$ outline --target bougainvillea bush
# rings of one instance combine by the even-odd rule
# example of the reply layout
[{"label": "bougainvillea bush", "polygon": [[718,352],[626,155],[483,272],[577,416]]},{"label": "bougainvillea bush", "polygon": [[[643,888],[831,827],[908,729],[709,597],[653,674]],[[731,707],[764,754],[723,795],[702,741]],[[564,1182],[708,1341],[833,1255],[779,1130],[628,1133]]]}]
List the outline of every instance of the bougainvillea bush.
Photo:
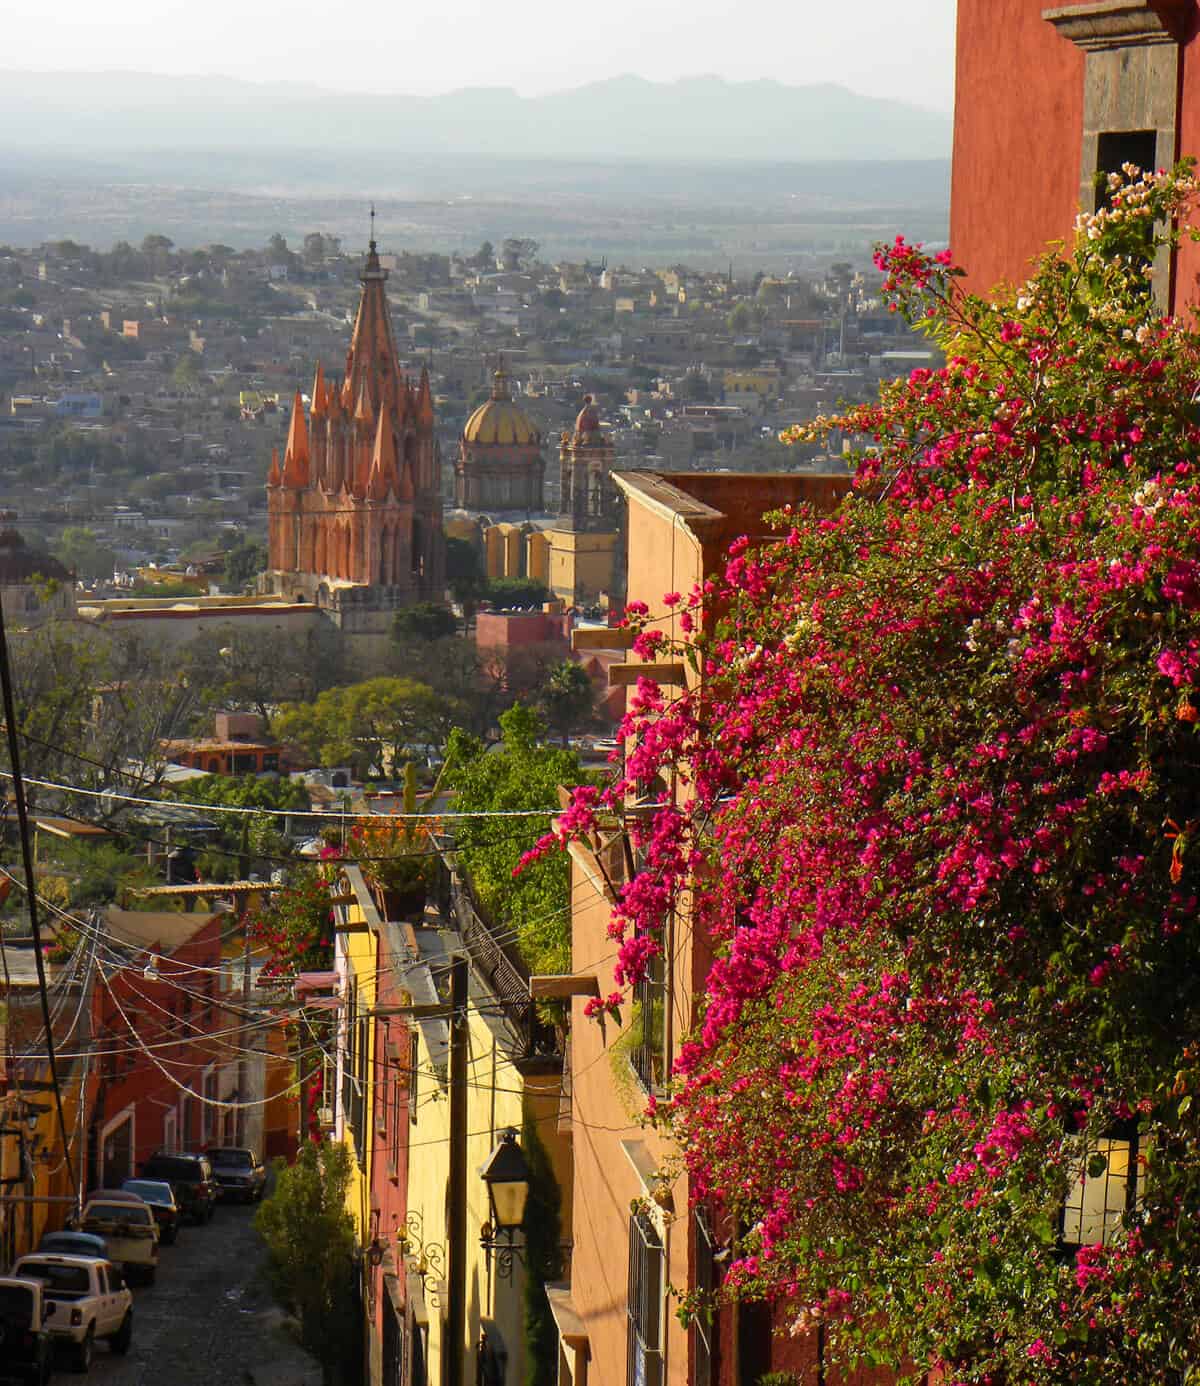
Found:
[{"label": "bougainvillea bush", "polygon": [[261,974],[264,980],[289,984],[300,971],[329,969],[333,961],[333,922],[332,885],[336,874],[330,865],[305,864],[292,868],[285,884],[250,916],[249,935],[256,952],[265,955]]},{"label": "bougainvillea bush", "polygon": [[[643,679],[623,729],[632,740],[624,780],[605,795],[583,790],[561,828],[581,832],[655,779],[683,786],[676,805],[630,823],[646,866],[624,886],[612,927],[622,942],[616,985],[626,990],[658,948],[667,911],[688,908],[719,950],[669,1094],[656,1114],[677,1136],[697,1197],[718,1200],[739,1236],[724,1280],[727,1294],[772,1298],[796,1333],[823,1322],[830,1363],[879,1362],[916,1377],[933,1365],[961,1384],[1181,1382],[1200,1370],[1200,983],[1200,408],[1200,338],[1191,320],[1164,320],[1155,300],[1152,255],[1196,195],[1189,166],[1167,176],[1116,175],[1104,210],[1080,221],[1075,246],[1049,254],[1018,293],[994,303],[965,294],[950,259],[898,241],[878,253],[888,297],[943,345],[947,364],[884,387],[878,402],[813,426],[867,437],[851,494],[834,515],[783,514],[778,540],[756,550],[736,542],[723,573],[678,600],[699,680],[679,697]],[[1138,1132],[1139,1203],[1103,1246],[1066,1247],[1060,1210],[1085,1169],[1102,1174],[1109,1135]],[[637,650],[666,653],[660,627],[642,615]]]}]

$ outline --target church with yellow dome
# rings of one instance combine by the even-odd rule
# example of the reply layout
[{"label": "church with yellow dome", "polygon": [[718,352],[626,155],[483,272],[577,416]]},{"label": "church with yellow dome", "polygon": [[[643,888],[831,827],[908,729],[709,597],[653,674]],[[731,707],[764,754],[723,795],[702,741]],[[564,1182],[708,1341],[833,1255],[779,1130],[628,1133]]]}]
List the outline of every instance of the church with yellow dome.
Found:
[{"label": "church with yellow dome", "polygon": [[544,464],[541,434],[513,400],[508,375],[502,366],[494,373],[491,397],[471,414],[462,432],[455,467],[455,505],[461,509],[486,512],[519,511],[529,515],[543,511]]}]

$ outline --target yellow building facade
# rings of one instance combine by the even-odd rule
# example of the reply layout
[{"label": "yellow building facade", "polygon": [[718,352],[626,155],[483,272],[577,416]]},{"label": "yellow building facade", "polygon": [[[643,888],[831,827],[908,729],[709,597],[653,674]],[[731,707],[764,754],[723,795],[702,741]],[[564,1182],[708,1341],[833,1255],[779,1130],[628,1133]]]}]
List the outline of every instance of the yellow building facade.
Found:
[{"label": "yellow building facade", "polygon": [[357,866],[346,865],[335,920],[338,1011],[333,1138],[345,1144],[352,1159],[347,1201],[361,1251],[364,1350],[371,1386],[419,1381],[466,1386],[481,1380],[525,1380],[524,1304],[525,1268],[520,1256],[500,1259],[480,1243],[490,1216],[487,1188],[478,1173],[509,1126],[518,1132],[537,1167],[551,1169],[561,1198],[561,1229],[571,1226],[570,1138],[562,1117],[561,1058],[555,1046],[531,1045],[532,1006],[498,998],[458,932],[438,927],[432,908],[418,926],[382,918]]},{"label": "yellow building facade", "polygon": [[[505,1267],[481,1245],[481,1236],[490,1216],[487,1189],[478,1175],[506,1128],[514,1128],[525,1145],[534,1131],[554,1170],[562,1198],[561,1228],[570,1227],[570,1150],[568,1134],[560,1128],[561,1064],[528,1059],[525,1036],[468,961],[467,1007],[455,1020],[466,1051],[465,1129],[465,1262],[456,1272],[451,1251],[452,1117],[456,1096],[452,1086],[450,1018],[424,1020],[415,1025],[416,1116],[411,1128],[408,1185],[409,1257],[426,1268],[421,1284],[427,1314],[429,1381],[445,1381],[453,1296],[463,1295],[463,1337],[458,1358],[462,1383],[486,1380],[524,1381],[526,1369],[523,1321],[526,1268],[518,1258]],[[462,942],[457,933],[425,930],[412,930],[412,945],[421,962],[411,975],[414,1001],[435,994]],[[502,1378],[485,1374],[502,1369]]]}]

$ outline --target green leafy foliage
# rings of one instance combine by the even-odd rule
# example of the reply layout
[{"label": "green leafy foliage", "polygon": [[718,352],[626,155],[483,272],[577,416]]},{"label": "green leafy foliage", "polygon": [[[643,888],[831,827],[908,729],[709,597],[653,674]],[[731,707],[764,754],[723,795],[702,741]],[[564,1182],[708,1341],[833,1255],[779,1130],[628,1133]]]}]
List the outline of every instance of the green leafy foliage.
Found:
[{"label": "green leafy foliage", "polygon": [[522,608],[539,606],[549,599],[550,593],[544,584],[533,578],[506,577],[486,580],[481,596],[497,608]]},{"label": "green leafy foliage", "polygon": [[350,763],[361,777],[386,776],[407,759],[415,746],[442,745],[451,728],[463,720],[465,712],[458,700],[437,693],[425,683],[402,677],[378,677],[361,683],[327,690],[309,704],[290,704],[283,709],[276,722],[276,732],[285,740],[295,743],[318,763],[327,766]]},{"label": "green leafy foliage", "polygon": [[539,693],[538,702],[550,728],[560,735],[565,747],[571,732],[581,730],[590,724],[595,714],[596,694],[590,677],[582,666],[570,660],[563,660],[550,670]]},{"label": "green leafy foliage", "polygon": [[292,1165],[277,1161],[275,1189],[257,1211],[254,1224],[269,1250],[268,1272],[275,1294],[298,1315],[303,1345],[322,1363],[329,1386],[357,1386],[361,1379],[361,1321],[355,1289],[356,1270],[353,1259],[357,1244],[354,1223],[345,1205],[351,1178],[351,1157],[345,1144],[306,1142]]},{"label": "green leafy foliage", "polygon": [[[721,1202],[735,1235],[721,1286],[727,1297],[771,1302],[794,1334],[822,1330],[831,1373],[885,1363],[914,1383],[933,1366],[954,1386],[1104,1386],[1195,1381],[1200,1360],[1200,1135],[1193,1098],[1200,1087],[1200,949],[1196,927],[1200,819],[1200,337],[1193,317],[1164,318],[1151,290],[1159,256],[1189,221],[1200,190],[1188,165],[1169,175],[1111,174],[1100,211],[1081,217],[1075,246],[1050,252],[1016,293],[991,302],[962,292],[949,251],[929,254],[899,238],[876,257],[895,309],[945,347],[945,364],[884,385],[879,399],[793,433],[823,439],[836,427],[873,443],[857,460],[852,492],[834,509],[797,506],[775,516],[777,541],[731,544],[723,570],[688,594],[667,596],[692,641],[674,645],[634,602],[635,653],[675,652],[704,676],[671,696],[643,679],[621,732],[631,750],[602,807],[617,814],[644,785],[685,775],[689,793],[628,824],[638,870],[612,912],[621,987],[646,977],[679,910],[717,952],[660,1113],[681,1146],[694,1189]],[[1068,1195],[1109,1172],[1114,1185],[1088,1191],[1087,1213],[1070,1218]],[[569,811],[580,833],[597,829],[594,803],[582,793]]]},{"label": "green leafy foliage", "polygon": [[87,580],[106,580],[111,581],[116,563],[116,552],[108,545],[103,543],[91,528],[70,526],[63,529],[53,547],[53,552],[65,566],[80,578]]},{"label": "green leafy foliage", "polygon": [[525,1239],[524,1330],[526,1353],[526,1386],[556,1386],[558,1379],[558,1332],[544,1287],[560,1279],[563,1271],[561,1211],[561,1194],[547,1150],[540,1137],[536,1121],[527,1116],[523,1123],[521,1143],[529,1168],[530,1182],[523,1229]]},{"label": "green leafy foliage", "polygon": [[267,566],[267,549],[262,543],[243,538],[227,551],[223,576],[223,585],[234,593],[252,590],[255,579]]},{"label": "green leafy foliage", "polygon": [[[569,865],[565,857],[554,853],[520,868],[523,856],[533,848],[548,826],[546,817],[457,820],[455,829],[458,854],[483,903],[499,924],[515,929],[519,950],[532,972],[551,973],[570,970]],[[578,785],[584,778],[575,752],[541,744],[546,727],[537,713],[519,703],[499,717],[503,738],[499,746],[487,749],[478,740],[460,731],[453,733],[447,746],[448,782],[455,794],[454,809],[469,812],[554,808],[559,785]]]},{"label": "green leafy foliage", "polygon": [[441,603],[423,602],[402,609],[395,614],[392,624],[392,638],[399,643],[416,642],[427,642],[456,635],[458,624],[452,612]]},{"label": "green leafy foliage", "polygon": [[289,867],[285,887],[275,893],[250,918],[250,933],[257,945],[268,955],[262,971],[264,978],[291,979],[298,971],[323,970],[333,964],[330,868],[307,863]]}]

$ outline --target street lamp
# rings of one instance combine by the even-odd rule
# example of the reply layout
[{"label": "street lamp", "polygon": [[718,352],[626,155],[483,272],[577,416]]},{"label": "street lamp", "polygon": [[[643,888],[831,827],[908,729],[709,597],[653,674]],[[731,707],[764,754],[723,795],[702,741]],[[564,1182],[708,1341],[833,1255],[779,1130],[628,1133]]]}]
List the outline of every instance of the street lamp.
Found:
[{"label": "street lamp", "polygon": [[480,1171],[480,1176],[487,1188],[491,1218],[482,1228],[481,1243],[487,1257],[495,1256],[499,1276],[504,1279],[511,1278],[514,1258],[523,1260],[523,1247],[514,1243],[514,1237],[523,1225],[530,1184],[530,1171],[515,1128],[509,1127],[501,1131],[497,1145]]}]

